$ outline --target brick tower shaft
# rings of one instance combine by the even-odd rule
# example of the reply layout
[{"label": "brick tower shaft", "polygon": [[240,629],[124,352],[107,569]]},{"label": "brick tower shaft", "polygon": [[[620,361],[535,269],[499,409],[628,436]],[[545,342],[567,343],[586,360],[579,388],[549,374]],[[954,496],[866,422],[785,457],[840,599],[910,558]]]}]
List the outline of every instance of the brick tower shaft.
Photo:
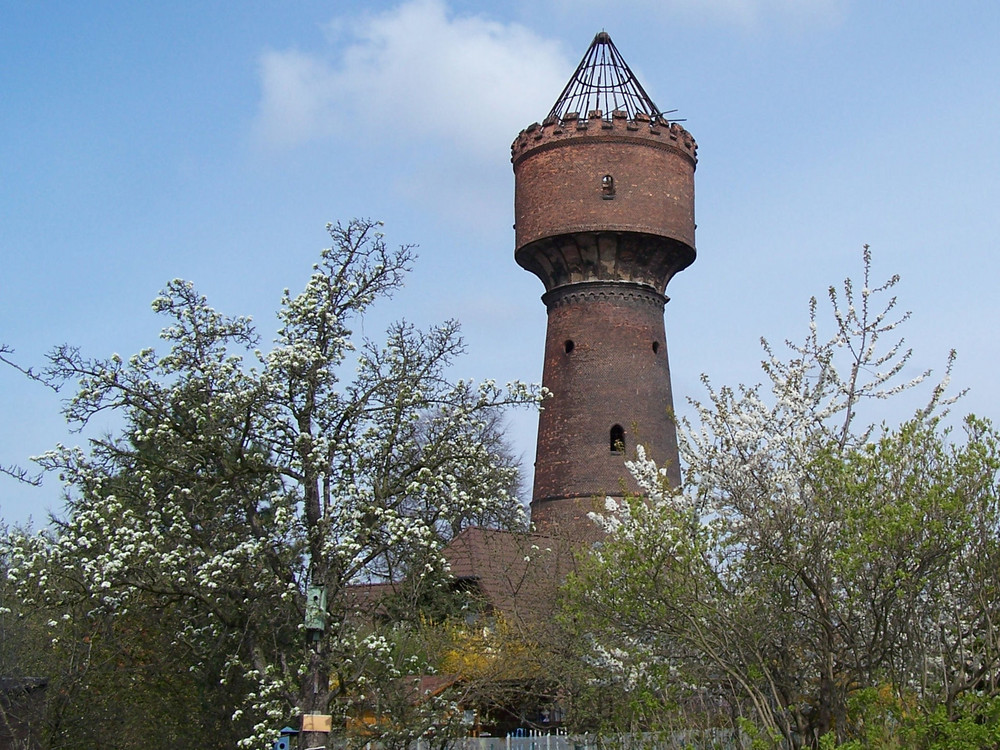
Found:
[{"label": "brick tower shaft", "polygon": [[[592,537],[588,514],[607,497],[640,491],[623,465],[641,443],[675,485],[680,478],[664,320],[665,288],[674,274],[694,262],[694,183],[697,147],[687,130],[664,119],[635,80],[608,36],[599,33],[569,85],[545,121],[523,130],[511,147],[515,177],[516,261],[543,281],[548,319],[542,385],[551,393],[540,414],[531,519],[540,531]],[[567,106],[609,101],[613,111],[568,112]],[[611,82],[595,91],[594,80]]]}]

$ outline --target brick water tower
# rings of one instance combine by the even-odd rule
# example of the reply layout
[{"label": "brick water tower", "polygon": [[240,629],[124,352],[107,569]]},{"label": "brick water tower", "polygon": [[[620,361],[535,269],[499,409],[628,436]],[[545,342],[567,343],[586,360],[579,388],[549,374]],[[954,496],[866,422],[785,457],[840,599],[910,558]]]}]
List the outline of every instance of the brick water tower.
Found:
[{"label": "brick water tower", "polygon": [[665,289],[672,276],[695,261],[694,184],[697,145],[686,129],[665,117],[642,88],[608,36],[604,31],[596,35],[578,68],[546,118],[522,131],[511,146],[515,180],[516,262],[542,280],[548,318],[542,383],[551,393],[540,413],[531,515],[538,531],[586,535],[587,515],[604,497],[639,491],[623,465],[641,443],[676,485],[680,476],[664,321]]}]

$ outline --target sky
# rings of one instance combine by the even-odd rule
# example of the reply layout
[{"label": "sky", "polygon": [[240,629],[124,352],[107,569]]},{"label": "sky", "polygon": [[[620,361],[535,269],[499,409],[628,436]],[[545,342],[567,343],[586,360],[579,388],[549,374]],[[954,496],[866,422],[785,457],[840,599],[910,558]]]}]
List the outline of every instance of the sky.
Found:
[{"label": "sky", "polygon": [[[884,3],[851,0],[492,0],[165,2],[0,2],[0,338],[21,366],[40,368],[52,347],[68,342],[94,358],[155,346],[161,325],[149,304],[169,279],[188,278],[222,313],[253,315],[265,342],[273,338],[281,292],[301,290],[327,237],[325,224],[358,216],[380,219],[389,243],[417,245],[419,258],[403,292],[365,318],[357,332],[378,340],[390,321],[403,318],[423,327],[448,319],[460,319],[468,348],[456,376],[540,382],[545,323],[541,283],[513,262],[511,143],[521,129],[545,117],[597,31],[605,29],[660,109],[673,110],[700,145],[696,178],[697,262],[670,282],[666,324],[676,407],[684,415],[688,398],[704,399],[703,372],[717,385],[760,382],[761,338],[802,340],[808,330],[808,298],[861,271],[862,245],[871,245],[877,279],[900,273],[899,308],[913,312],[903,331],[916,369],[942,369],[951,348],[959,353],[952,381],[970,392],[955,408],[993,418],[1000,351],[996,286],[1000,273],[1000,5],[994,1]],[[0,464],[22,464],[58,443],[85,445],[88,433],[69,433],[60,412],[63,397],[0,367]],[[32,488],[0,476],[0,519],[39,526],[61,509],[62,489],[56,476]],[[537,414],[511,416],[509,438],[531,474]],[[107,414],[90,425],[90,435],[115,429],[115,418]]]}]

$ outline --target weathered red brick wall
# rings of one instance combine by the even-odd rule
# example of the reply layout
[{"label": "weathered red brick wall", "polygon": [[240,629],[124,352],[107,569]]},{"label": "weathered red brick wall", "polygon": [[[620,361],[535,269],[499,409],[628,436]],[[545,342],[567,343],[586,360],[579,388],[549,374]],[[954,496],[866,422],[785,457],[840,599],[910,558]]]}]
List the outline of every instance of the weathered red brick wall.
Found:
[{"label": "weathered red brick wall", "polygon": [[[515,176],[515,213],[516,245],[518,250],[541,238],[584,231],[625,231],[647,233],[676,240],[694,248],[694,181],[696,145],[690,135],[677,124],[658,126],[616,118],[609,121],[586,121],[586,129],[578,129],[578,121],[566,125],[556,122],[523,131],[512,147]],[[608,199],[601,183],[606,174],[614,179],[614,198]]]},{"label": "weathered red brick wall", "polygon": [[[532,516],[540,528],[554,515],[584,514],[591,509],[591,497],[621,496],[624,490],[639,492],[623,463],[634,456],[637,444],[642,444],[659,465],[669,468],[675,485],[679,480],[676,434],[672,414],[672,399],[663,314],[663,296],[645,286],[629,284],[609,284],[596,282],[563,287],[545,296],[549,307],[543,382],[551,393],[540,414]],[[624,429],[624,452],[612,450],[611,433],[615,424]],[[582,503],[551,502],[578,497]]]},{"label": "weathered red brick wall", "polygon": [[[674,484],[680,480],[663,311],[665,287],[673,275],[694,261],[694,182],[696,144],[680,125],[627,120],[617,113],[611,119],[552,121],[523,130],[511,148],[515,174],[516,262],[540,277],[547,291],[543,298],[549,313],[542,384],[552,393],[540,414],[531,519],[541,531],[587,534],[586,515],[607,496],[639,491],[623,465],[641,443],[660,466],[666,467]],[[624,451],[612,450],[611,437],[614,426],[624,429]]]}]

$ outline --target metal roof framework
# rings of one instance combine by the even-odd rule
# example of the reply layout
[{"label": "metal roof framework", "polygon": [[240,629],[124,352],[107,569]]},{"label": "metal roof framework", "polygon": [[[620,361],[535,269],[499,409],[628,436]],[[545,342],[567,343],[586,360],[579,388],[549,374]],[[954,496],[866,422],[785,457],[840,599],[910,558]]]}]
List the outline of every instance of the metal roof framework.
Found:
[{"label": "metal roof framework", "polygon": [[570,80],[545,119],[565,119],[567,114],[575,113],[582,119],[590,118],[590,112],[601,111],[603,118],[610,118],[615,111],[625,112],[631,120],[641,113],[653,119],[675,111],[661,112],[643,88],[606,32],[601,31],[595,37]]}]

